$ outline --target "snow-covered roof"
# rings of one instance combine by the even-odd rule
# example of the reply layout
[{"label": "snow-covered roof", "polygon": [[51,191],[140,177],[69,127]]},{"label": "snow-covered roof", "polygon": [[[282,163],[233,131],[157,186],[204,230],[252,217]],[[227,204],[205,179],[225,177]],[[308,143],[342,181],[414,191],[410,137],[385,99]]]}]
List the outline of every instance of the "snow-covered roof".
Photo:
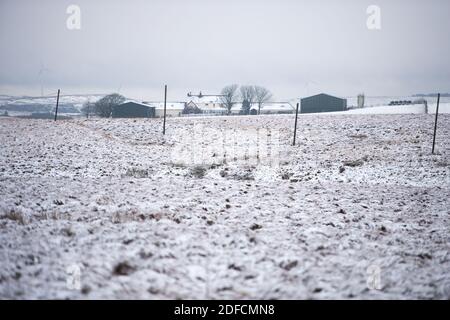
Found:
[{"label": "snow-covered roof", "polygon": [[126,100],[126,101],[121,104],[121,105],[129,103],[132,103],[140,105],[147,107],[152,107],[154,106],[141,102],[140,102],[133,100]]},{"label": "snow-covered roof", "polygon": [[192,97],[188,97],[188,102],[192,101],[193,102],[196,104],[215,103],[221,103],[220,97],[214,96],[204,96],[200,98],[201,97],[190,96]]},{"label": "snow-covered roof", "polygon": [[[266,110],[277,111],[290,111],[294,110],[294,107],[288,102],[267,102],[269,103],[265,103],[262,105],[262,109]],[[235,103],[232,108],[232,110],[240,110],[242,107],[242,103],[238,102],[240,103]],[[258,109],[258,104],[256,103],[252,103],[251,109]]]},{"label": "snow-covered roof", "polygon": [[[294,108],[289,102],[274,102],[272,103],[271,102],[263,104],[262,108],[266,110],[276,110],[281,111],[286,110],[290,111],[295,109]],[[252,104],[251,110],[252,109],[258,109],[258,104]]]},{"label": "snow-covered roof", "polygon": [[[177,110],[183,110],[185,105],[185,102],[166,102],[166,109]],[[164,102],[143,102],[146,104],[153,106],[157,109],[164,109]]]},{"label": "snow-covered roof", "polygon": [[199,104],[195,103],[196,106],[203,110],[222,110],[220,109],[226,110],[226,108],[222,106],[222,104],[218,102],[205,102],[207,103],[203,103]]}]

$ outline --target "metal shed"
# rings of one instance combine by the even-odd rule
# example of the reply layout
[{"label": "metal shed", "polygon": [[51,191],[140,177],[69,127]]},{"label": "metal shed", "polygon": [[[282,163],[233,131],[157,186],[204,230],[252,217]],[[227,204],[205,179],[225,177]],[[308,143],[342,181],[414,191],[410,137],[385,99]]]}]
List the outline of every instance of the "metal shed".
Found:
[{"label": "metal shed", "polygon": [[155,107],[140,103],[134,102],[125,102],[125,103],[118,105],[113,108],[112,115],[113,118],[151,118],[155,117]]},{"label": "metal shed", "polygon": [[324,112],[343,111],[347,109],[347,100],[322,93],[317,95],[312,96],[301,99],[301,113],[309,113]]}]

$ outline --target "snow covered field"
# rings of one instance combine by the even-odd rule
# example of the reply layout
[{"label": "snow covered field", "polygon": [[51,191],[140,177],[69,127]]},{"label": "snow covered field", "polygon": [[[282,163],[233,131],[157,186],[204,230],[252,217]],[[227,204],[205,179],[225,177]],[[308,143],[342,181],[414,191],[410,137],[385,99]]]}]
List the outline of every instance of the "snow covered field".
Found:
[{"label": "snow covered field", "polygon": [[[348,114],[424,114],[425,106],[421,104],[416,104],[414,105],[405,105],[395,106],[383,105],[379,106],[371,107],[360,108],[343,111]],[[439,114],[446,113],[450,113],[450,103],[440,103],[439,108]],[[428,113],[436,113],[437,103],[428,103]]]},{"label": "snow covered field", "polygon": [[293,115],[195,118],[172,118],[168,120],[166,137],[161,135],[161,119],[127,120],[98,119],[57,121],[0,118],[0,298],[64,298],[213,299],[217,298],[252,299],[421,298],[450,299],[450,144],[450,114],[442,114],[439,119],[436,155],[430,155],[434,114],[354,115],[343,113],[299,115],[297,146],[292,146]]}]

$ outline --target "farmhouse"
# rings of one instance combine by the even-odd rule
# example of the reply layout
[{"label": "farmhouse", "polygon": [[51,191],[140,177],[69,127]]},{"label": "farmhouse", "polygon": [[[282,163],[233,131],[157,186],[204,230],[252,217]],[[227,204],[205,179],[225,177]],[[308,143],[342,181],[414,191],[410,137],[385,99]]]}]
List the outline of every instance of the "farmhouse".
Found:
[{"label": "farmhouse", "polygon": [[226,109],[221,102],[219,98],[220,97],[214,97],[208,96],[206,97],[193,97],[188,103],[187,101],[187,106],[193,108],[197,107],[197,108],[201,109],[203,114],[212,114],[221,115],[226,114],[227,110]]},{"label": "farmhouse", "polygon": [[114,118],[150,118],[155,117],[155,107],[142,103],[131,101],[129,101],[113,107],[112,116]]},{"label": "farmhouse", "polygon": [[[261,114],[289,114],[294,112],[295,108],[288,102],[269,102],[263,104],[260,111]],[[258,113],[258,103],[253,103],[250,109],[250,114],[255,115]]]},{"label": "farmhouse", "polygon": [[312,96],[301,99],[301,113],[311,113],[324,112],[343,111],[347,109],[347,100],[332,96],[327,94],[322,93],[317,95]]},{"label": "farmhouse", "polygon": [[[185,105],[185,102],[171,102],[167,101],[166,104],[166,116],[169,117],[174,117],[181,116],[183,110]],[[163,117],[164,115],[164,102],[142,102],[144,103],[151,106],[155,108],[155,116],[158,117]]]},{"label": "farmhouse", "polygon": [[[269,103],[264,103],[261,108],[261,114],[287,114],[292,113],[296,110],[295,109],[289,102],[267,102]],[[242,106],[241,102],[234,104],[231,110],[232,114],[240,114]],[[250,110],[250,114],[255,116],[258,112],[258,104],[256,103],[252,103]]]}]

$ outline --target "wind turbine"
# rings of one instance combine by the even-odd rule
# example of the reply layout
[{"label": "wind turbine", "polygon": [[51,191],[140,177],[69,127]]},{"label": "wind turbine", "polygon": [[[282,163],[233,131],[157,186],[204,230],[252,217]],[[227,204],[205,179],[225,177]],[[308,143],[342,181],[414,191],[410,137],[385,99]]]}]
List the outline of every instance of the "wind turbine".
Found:
[{"label": "wind turbine", "polygon": [[41,97],[45,96],[44,95],[43,79],[42,79],[44,74],[50,72],[50,70],[44,66],[43,62],[41,60],[40,64],[40,68],[37,76],[39,80],[41,89]]}]

